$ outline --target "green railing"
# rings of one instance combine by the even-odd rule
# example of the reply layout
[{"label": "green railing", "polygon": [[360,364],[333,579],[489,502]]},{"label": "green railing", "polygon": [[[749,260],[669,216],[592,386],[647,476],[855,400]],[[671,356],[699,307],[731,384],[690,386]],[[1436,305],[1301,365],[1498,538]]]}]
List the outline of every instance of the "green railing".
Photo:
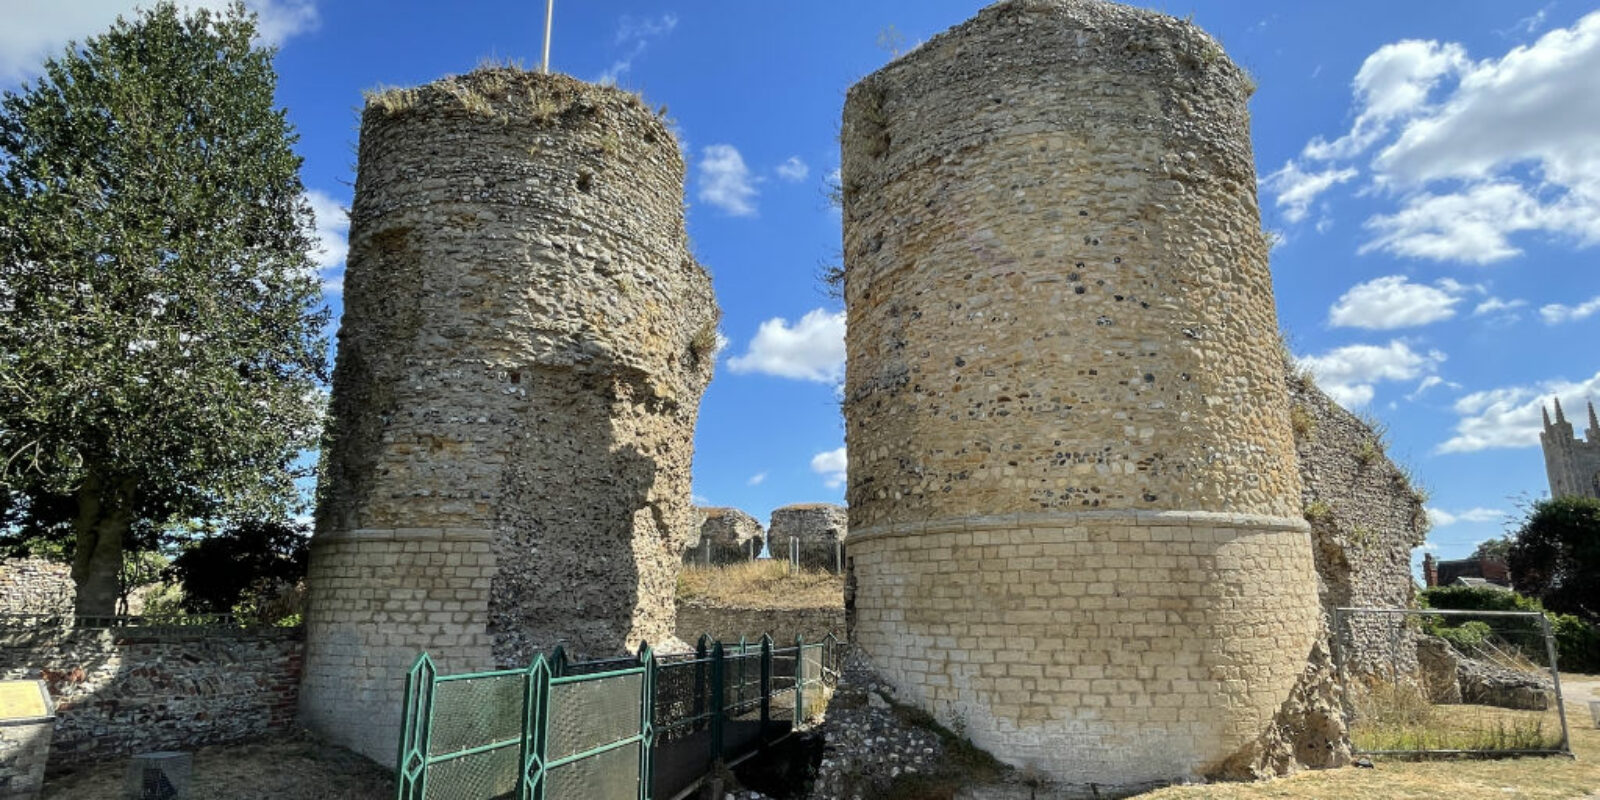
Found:
[{"label": "green railing", "polygon": [[[836,675],[837,645],[832,635],[817,643],[775,647],[770,637],[726,645],[701,636],[695,653],[657,659],[646,646],[637,658],[569,663],[561,647],[526,668],[440,676],[430,656],[421,654],[408,674],[397,768],[397,800],[567,800],[642,800],[679,796],[719,763],[733,763],[786,736],[797,724],[822,712],[829,673]],[[656,758],[666,762],[658,772]]]}]

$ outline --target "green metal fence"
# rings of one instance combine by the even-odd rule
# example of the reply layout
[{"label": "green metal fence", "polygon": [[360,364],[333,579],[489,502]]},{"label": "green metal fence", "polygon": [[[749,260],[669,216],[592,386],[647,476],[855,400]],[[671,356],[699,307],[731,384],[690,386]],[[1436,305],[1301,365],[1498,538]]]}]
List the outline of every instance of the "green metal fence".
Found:
[{"label": "green metal fence", "polygon": [[440,676],[430,656],[421,654],[408,674],[397,770],[397,800],[568,800],[644,800],[677,796],[691,788],[718,762],[733,763],[786,736],[796,724],[822,713],[829,677],[837,674],[837,643],[831,635],[820,642],[776,648],[770,637],[724,645],[701,636],[695,653],[656,658],[646,646],[637,658],[569,663],[560,647],[548,657],[540,654],[528,668]]}]

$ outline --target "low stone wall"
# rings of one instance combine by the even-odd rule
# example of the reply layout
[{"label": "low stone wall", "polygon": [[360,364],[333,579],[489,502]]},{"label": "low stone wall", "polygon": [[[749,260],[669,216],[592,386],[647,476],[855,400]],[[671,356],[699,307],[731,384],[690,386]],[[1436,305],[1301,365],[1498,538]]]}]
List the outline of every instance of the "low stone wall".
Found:
[{"label": "low stone wall", "polygon": [[70,565],[39,559],[29,558],[8,560],[0,563],[0,614],[71,614],[76,587],[72,581]]},{"label": "low stone wall", "polygon": [[49,627],[0,629],[0,679],[44,679],[56,705],[57,718],[49,763],[51,770],[147,751],[182,750],[245,739],[293,725],[304,650],[302,631],[297,628],[238,629],[225,627],[77,629]]},{"label": "low stone wall", "polygon": [[831,632],[843,641],[845,633],[843,607],[794,609],[757,609],[704,606],[690,603],[680,603],[677,608],[676,636],[691,646],[703,633],[727,642],[737,641],[741,635],[756,640],[762,633],[770,633],[776,644],[791,644],[798,633],[808,641],[817,641]]}]

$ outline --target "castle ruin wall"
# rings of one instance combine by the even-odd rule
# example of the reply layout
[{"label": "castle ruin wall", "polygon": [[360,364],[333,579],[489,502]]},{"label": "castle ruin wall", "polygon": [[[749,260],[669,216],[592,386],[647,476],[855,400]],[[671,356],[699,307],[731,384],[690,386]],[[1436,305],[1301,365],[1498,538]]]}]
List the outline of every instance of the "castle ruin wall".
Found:
[{"label": "castle ruin wall", "polygon": [[338,359],[333,382],[328,445],[310,567],[306,668],[301,707],[305,721],[337,742],[387,764],[393,759],[404,672],[424,649],[448,672],[526,664],[535,653],[563,642],[574,656],[608,655],[672,641],[676,574],[689,520],[690,458],[698,402],[711,374],[717,312],[708,276],[689,254],[683,214],[684,165],[671,132],[634,94],[561,76],[489,67],[419,87],[374,93],[363,110]]},{"label": "castle ruin wall", "polygon": [[683,556],[685,564],[720,565],[750,560],[761,553],[765,540],[765,532],[757,519],[739,509],[719,507],[697,507],[693,510],[700,523],[688,542]]},{"label": "castle ruin wall", "polygon": [[900,694],[1008,763],[1037,769],[1061,782],[1124,786],[1218,774],[1249,760],[1298,685],[1315,644],[1320,608],[1291,430],[1248,131],[1248,81],[1211,38],[1188,23],[1150,12],[1085,0],[1010,0],[920,46],[850,89],[843,118],[843,176],[848,362],[846,392],[853,640]]},{"label": "castle ruin wall", "polygon": [[[835,571],[841,568],[843,545],[848,533],[848,510],[841,506],[824,503],[802,503],[780,507],[772,512],[769,530],[772,558],[788,559],[793,547],[803,567]],[[797,543],[791,546],[791,539]]]}]

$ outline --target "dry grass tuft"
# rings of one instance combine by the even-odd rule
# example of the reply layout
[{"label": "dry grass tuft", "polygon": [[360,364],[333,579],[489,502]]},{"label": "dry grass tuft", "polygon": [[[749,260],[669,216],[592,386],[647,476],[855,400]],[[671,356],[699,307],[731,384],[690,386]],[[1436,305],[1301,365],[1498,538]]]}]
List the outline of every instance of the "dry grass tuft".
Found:
[{"label": "dry grass tuft", "polygon": [[787,562],[774,559],[762,559],[724,566],[685,566],[679,574],[677,597],[680,601],[720,607],[786,609],[843,607],[843,578],[824,571],[803,570],[789,575]]}]

